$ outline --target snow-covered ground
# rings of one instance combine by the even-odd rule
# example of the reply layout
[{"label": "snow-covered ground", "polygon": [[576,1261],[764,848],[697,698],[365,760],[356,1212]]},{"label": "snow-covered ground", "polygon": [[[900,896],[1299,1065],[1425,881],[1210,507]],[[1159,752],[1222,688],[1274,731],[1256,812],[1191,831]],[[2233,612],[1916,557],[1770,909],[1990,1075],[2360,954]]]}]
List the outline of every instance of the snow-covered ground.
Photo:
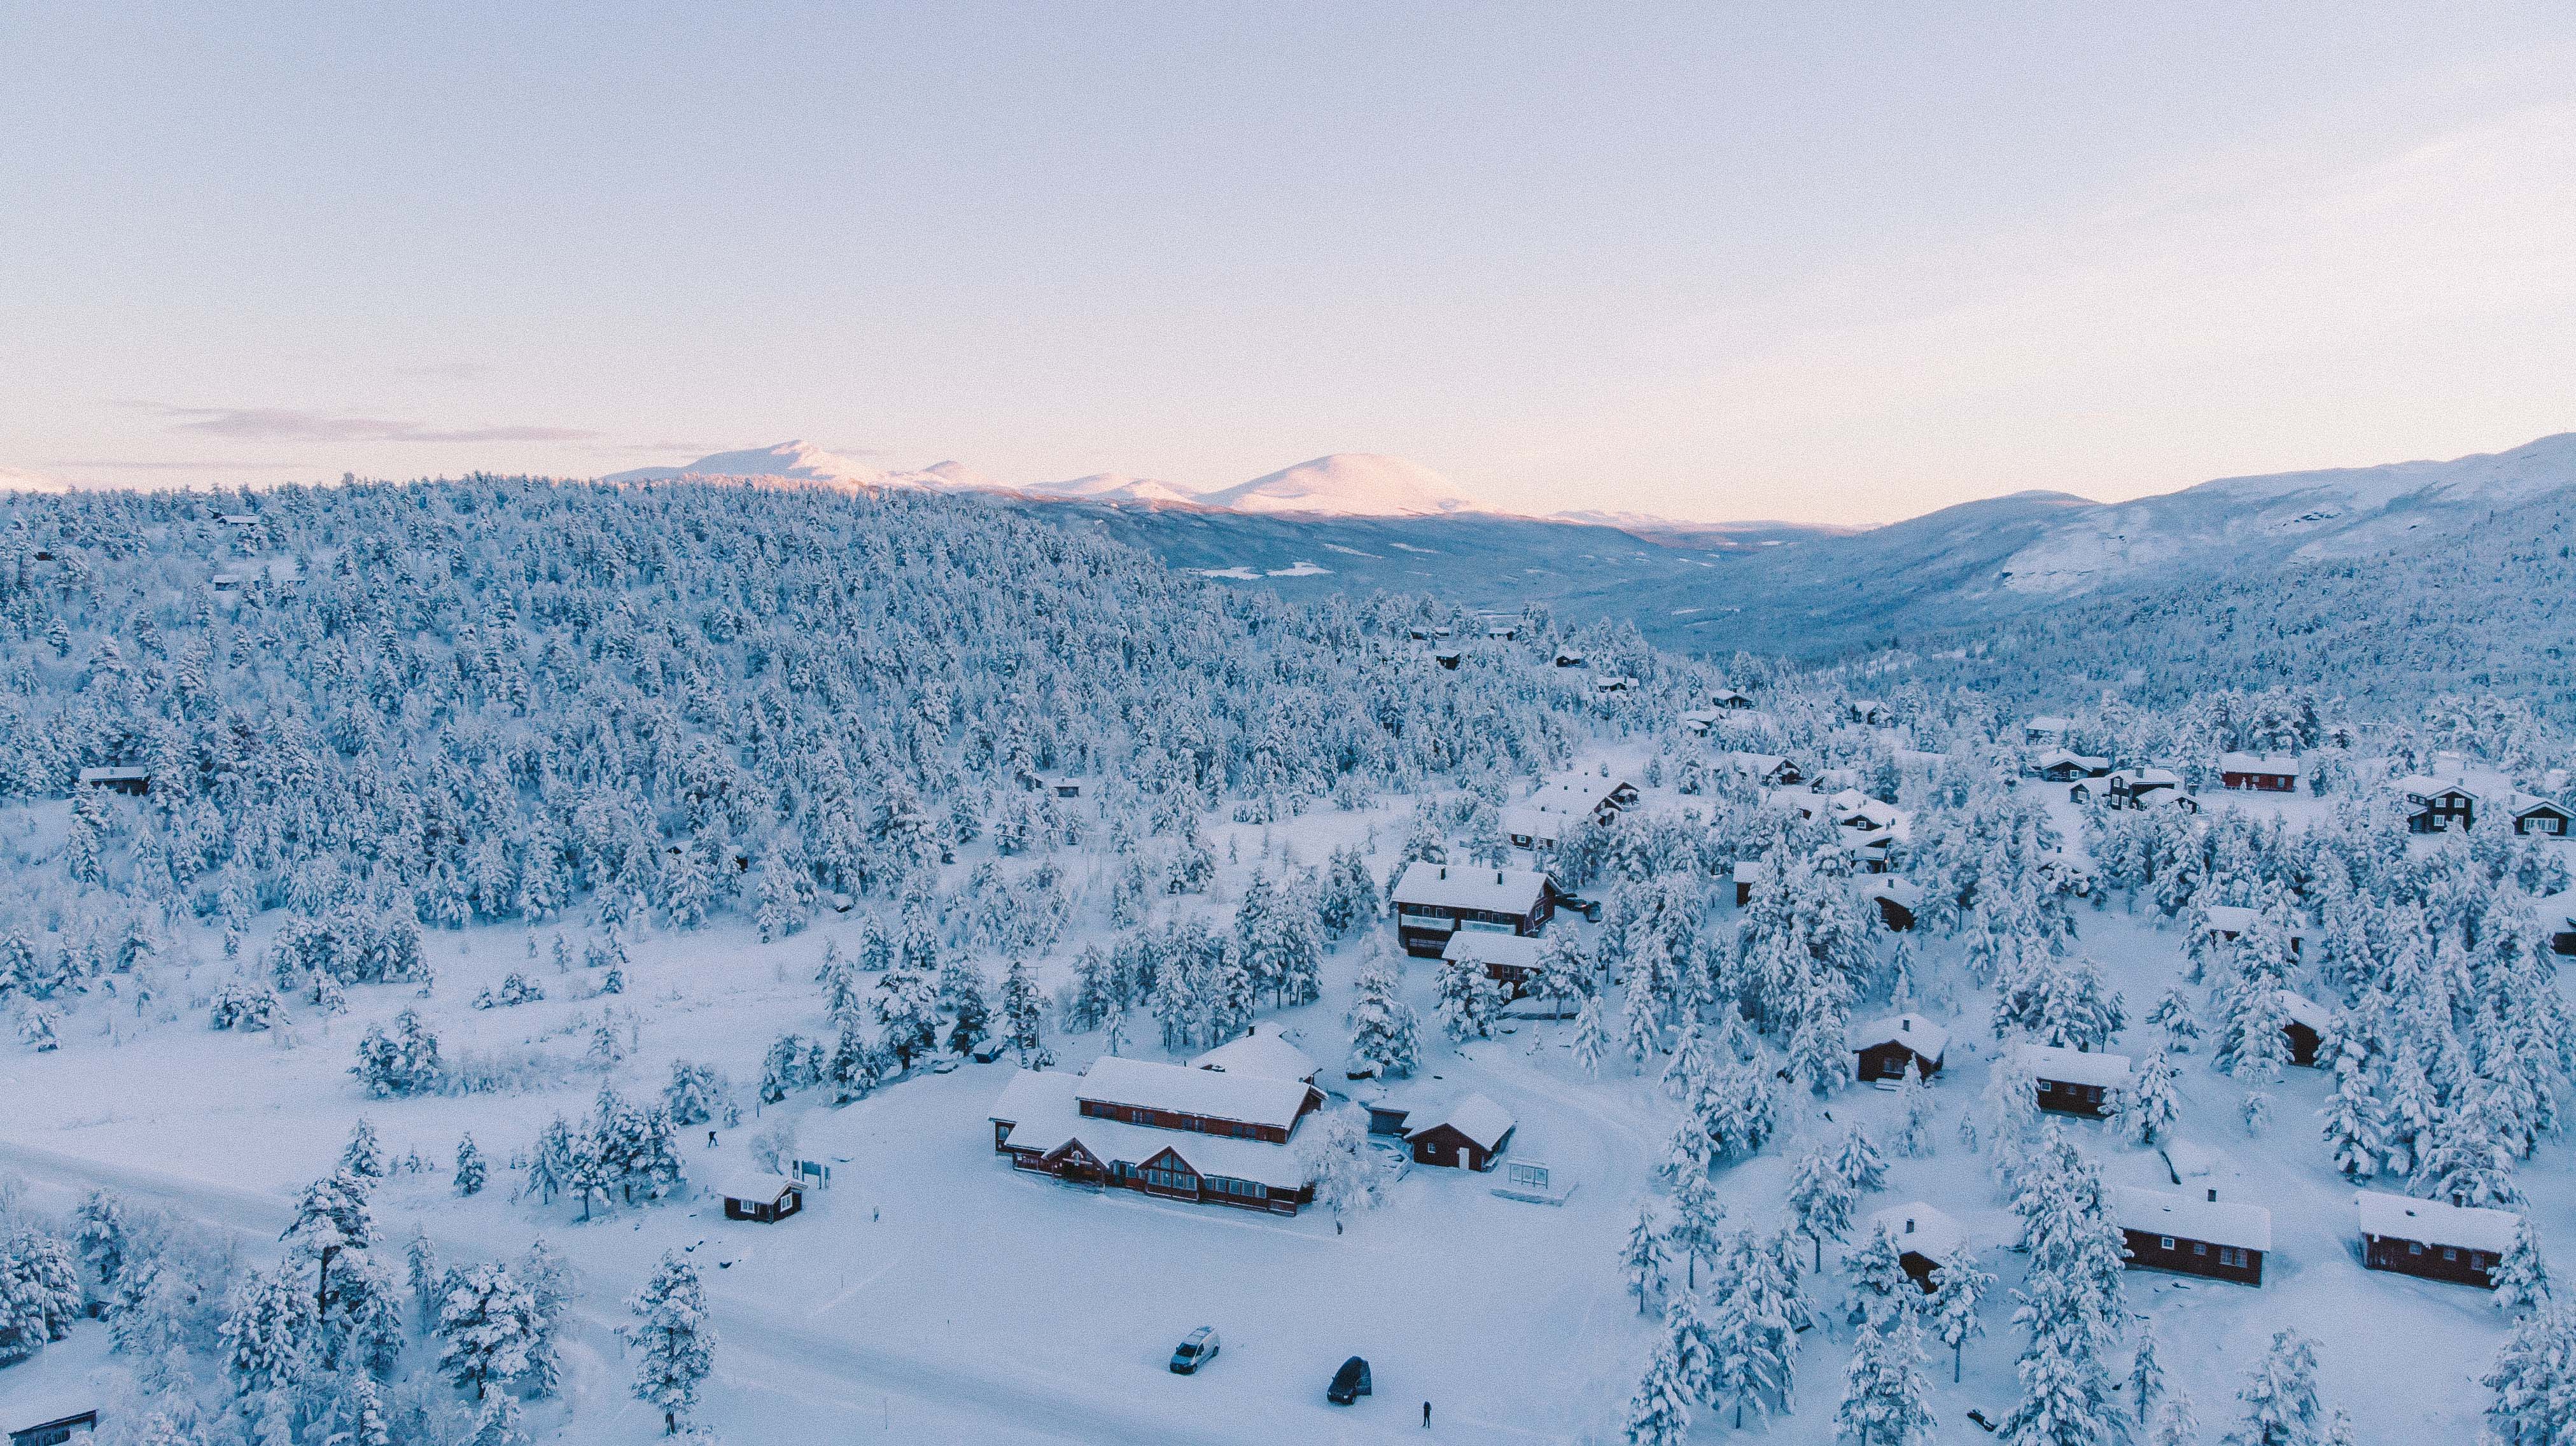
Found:
[{"label": "snow-covered ground", "polygon": [[[762,1051],[779,1030],[821,1028],[813,973],[827,940],[853,947],[854,920],[829,916],[804,934],[763,946],[738,926],[631,938],[628,993],[589,999],[590,978],[530,958],[553,929],[485,928],[431,937],[441,983],[427,1002],[405,985],[356,989],[346,1017],[260,1035],[207,1031],[200,1011],[165,999],[68,1038],[59,1053],[0,1055],[0,1159],[55,1205],[84,1183],[106,1183],[242,1232],[254,1251],[272,1247],[290,1190],[329,1168],[356,1119],[372,1119],[394,1159],[416,1150],[438,1168],[394,1177],[378,1200],[389,1239],[422,1224],[451,1259],[512,1252],[542,1234],[580,1266],[586,1286],[566,1440],[634,1440],[656,1423],[622,1391],[617,1304],[666,1249],[702,1263],[725,1340],[703,1416],[737,1440],[1367,1441],[1418,1428],[1419,1401],[1450,1440],[1606,1440],[1653,1339],[1615,1264],[1677,1114],[1652,1076],[1618,1059],[1594,1082],[1573,1064],[1570,1024],[1524,1022],[1460,1049],[1436,1042],[1427,966],[1406,971],[1428,1044],[1424,1074],[1398,1088],[1424,1100],[1482,1090],[1520,1117],[1511,1158],[1544,1159],[1579,1189],[1558,1209],[1496,1199],[1493,1176],[1414,1167],[1380,1208],[1336,1223],[1320,1209],[1292,1219],[1073,1190],[1008,1168],[985,1121],[1007,1063],[922,1074],[841,1109],[792,1096],[801,1156],[832,1162],[834,1185],[781,1225],[731,1223],[705,1193],[597,1214],[512,1197],[512,1171],[473,1200],[454,1197],[444,1167],[467,1130],[502,1164],[557,1113],[578,1118],[601,1083],[649,1096],[677,1057],[721,1066],[748,1112]],[[2154,1318],[2168,1365],[2211,1423],[2232,1419],[2231,1393],[2275,1330],[2294,1326],[2319,1340],[2324,1394],[2376,1442],[2465,1439],[2504,1326],[2485,1293],[2361,1270],[2349,1186],[2328,1167],[2313,1124],[2328,1077],[2302,1070],[2274,1089],[2274,1125],[2260,1140],[2234,1129],[2242,1085],[2185,1063],[2191,1140],[2216,1154],[2222,1193],[2273,1210],[2275,1244],[2260,1290],[2132,1271],[2128,1305]],[[526,1045],[574,1057],[605,1007],[632,1011],[638,1047],[623,1065],[534,1094],[367,1101],[347,1072],[358,1031],[408,1004],[423,1009],[453,1051]],[[2010,1286],[2014,1221],[1954,1127],[1982,1087],[1993,1048],[1980,995],[1960,1001],[1933,1156],[1894,1159],[1886,1188],[1862,1212],[1919,1197],[1957,1216]],[[1856,1087],[1824,1100],[1797,1096],[1798,1126],[1718,1180],[1733,1225],[1778,1223],[1789,1162],[1814,1139],[1858,1121],[1884,1144],[1897,1136],[1895,1096]],[[2180,939],[2116,908],[2079,913],[2082,942],[2139,1014],[2180,975]],[[2007,1304],[1998,1296],[1959,1386],[1935,1369],[1939,1440],[1976,1440],[1968,1408],[1999,1418],[2017,1396]],[[1804,1409],[1773,1428],[1782,1441],[1828,1441],[1844,1351],[1834,1247],[1808,1288],[1830,1324],[1807,1337],[1798,1363]],[[1269,835],[1268,847],[1311,860],[1342,844],[1397,836],[1402,810],[1315,814]],[[1323,1000],[1274,1017],[1324,1061],[1341,1059],[1355,944],[1328,962]],[[2537,1222],[2562,1255],[2576,1228],[2565,1166],[2554,1146],[2524,1174]],[[2115,1183],[2174,1189],[2161,1155],[2070,1125]],[[747,1113],[740,1125],[688,1142],[693,1183],[744,1171],[749,1137],[771,1119]],[[510,969],[537,969],[551,997],[512,1009],[473,1010],[465,1002]],[[1262,829],[1218,824],[1222,894],[1238,889],[1265,847]],[[1163,1369],[1173,1342],[1200,1323],[1224,1332],[1226,1353],[1195,1378]],[[1373,1361],[1377,1395],[1353,1409],[1323,1403],[1325,1378],[1350,1353]],[[0,1409],[53,1380],[0,1374]],[[1100,1049],[1092,1034],[1057,1041],[1070,1066]],[[2244,799],[2296,812],[2307,800]],[[2053,805],[2073,839],[2073,804]]]}]

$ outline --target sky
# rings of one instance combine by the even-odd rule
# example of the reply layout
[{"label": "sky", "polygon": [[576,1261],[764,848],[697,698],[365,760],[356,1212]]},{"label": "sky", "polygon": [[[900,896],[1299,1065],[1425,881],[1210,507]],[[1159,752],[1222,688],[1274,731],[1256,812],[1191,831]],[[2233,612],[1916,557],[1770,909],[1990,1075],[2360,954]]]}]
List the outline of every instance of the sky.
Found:
[{"label": "sky", "polygon": [[798,438],[898,468],[951,459],[1011,483],[1120,471],[1214,489],[1336,450],[1404,455],[1495,506],[1871,524],[2034,487],[2118,500],[2222,476],[2500,450],[2576,424],[2576,12],[2557,4],[1776,5],[1206,4],[155,6],[0,4],[0,476],[136,487],[518,471],[584,476]]}]

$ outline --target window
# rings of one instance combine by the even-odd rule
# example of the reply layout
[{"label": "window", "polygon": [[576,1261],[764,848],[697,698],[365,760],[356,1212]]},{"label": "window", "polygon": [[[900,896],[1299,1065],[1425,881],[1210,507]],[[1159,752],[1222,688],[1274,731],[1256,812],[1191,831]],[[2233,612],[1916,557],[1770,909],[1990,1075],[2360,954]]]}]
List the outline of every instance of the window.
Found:
[{"label": "window", "polygon": [[2424,1253],[2425,1246],[2418,1242],[2408,1242],[2407,1247],[2409,1255],[2420,1255]]},{"label": "window", "polygon": [[2037,1082],[2037,1092],[2041,1094],[2048,1094],[2053,1092],[2054,1086],[2050,1081],[2042,1080]]},{"label": "window", "polygon": [[2457,1249],[2445,1246],[2442,1250],[2442,1258],[2447,1262],[2457,1262]]},{"label": "window", "polygon": [[2158,1248],[2167,1251],[2175,1250],[2175,1241],[2173,1237],[2162,1235],[2159,1239]]}]

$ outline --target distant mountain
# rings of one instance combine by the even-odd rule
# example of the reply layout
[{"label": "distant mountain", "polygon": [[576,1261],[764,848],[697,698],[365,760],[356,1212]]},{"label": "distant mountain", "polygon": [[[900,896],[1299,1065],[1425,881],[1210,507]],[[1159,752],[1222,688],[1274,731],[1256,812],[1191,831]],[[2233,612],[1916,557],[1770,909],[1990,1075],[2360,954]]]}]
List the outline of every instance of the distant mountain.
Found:
[{"label": "distant mountain", "polygon": [[1359,517],[1436,516],[1487,510],[1459,492],[1433,470],[1405,459],[1365,453],[1337,453],[1304,462],[1241,484],[1200,495],[1196,500],[1202,505],[1234,512]]},{"label": "distant mountain", "polygon": [[1036,484],[1016,490],[1031,496],[1071,501],[1126,502],[1196,505],[1202,501],[1198,495],[1166,482],[1119,473],[1101,473],[1060,482]]},{"label": "distant mountain", "polygon": [[799,440],[766,447],[714,453],[686,466],[637,468],[609,475],[602,480],[618,483],[669,480],[685,477],[768,478],[830,486],[865,489],[946,490],[945,480],[930,473],[899,473],[862,463]]},{"label": "distant mountain", "polygon": [[2060,596],[2145,580],[2199,564],[2292,555],[2313,558],[2371,556],[2403,549],[2429,537],[2471,526],[2490,513],[2576,486],[2576,432],[2547,437],[2506,452],[2435,461],[2221,479],[2162,496],[2090,508],[2004,561],[1997,581],[2016,593]]},{"label": "distant mountain", "polygon": [[1722,522],[1689,521],[1636,512],[1577,509],[1550,513],[1547,520],[1615,528],[1644,540],[1680,547],[1701,547],[1721,550],[1737,547],[1772,546],[1819,536],[1847,536],[1867,529],[1860,527],[1758,520]]},{"label": "distant mountain", "polygon": [[0,465],[0,492],[63,493],[72,490],[69,484],[55,478],[29,470]]}]

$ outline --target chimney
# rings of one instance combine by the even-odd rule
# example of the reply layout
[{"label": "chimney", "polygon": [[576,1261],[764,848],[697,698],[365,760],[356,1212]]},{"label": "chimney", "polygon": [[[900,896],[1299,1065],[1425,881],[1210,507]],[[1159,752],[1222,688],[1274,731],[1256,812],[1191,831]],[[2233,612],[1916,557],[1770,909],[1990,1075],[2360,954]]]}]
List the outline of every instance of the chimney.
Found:
[{"label": "chimney", "polygon": [[2218,1190],[2213,1186],[2207,1189],[2206,1194],[2207,1201],[2210,1203],[2216,1203],[2218,1198]]},{"label": "chimney", "polygon": [[1901,1032],[1910,1032],[1910,1016],[1900,1016],[1898,1021]]}]

